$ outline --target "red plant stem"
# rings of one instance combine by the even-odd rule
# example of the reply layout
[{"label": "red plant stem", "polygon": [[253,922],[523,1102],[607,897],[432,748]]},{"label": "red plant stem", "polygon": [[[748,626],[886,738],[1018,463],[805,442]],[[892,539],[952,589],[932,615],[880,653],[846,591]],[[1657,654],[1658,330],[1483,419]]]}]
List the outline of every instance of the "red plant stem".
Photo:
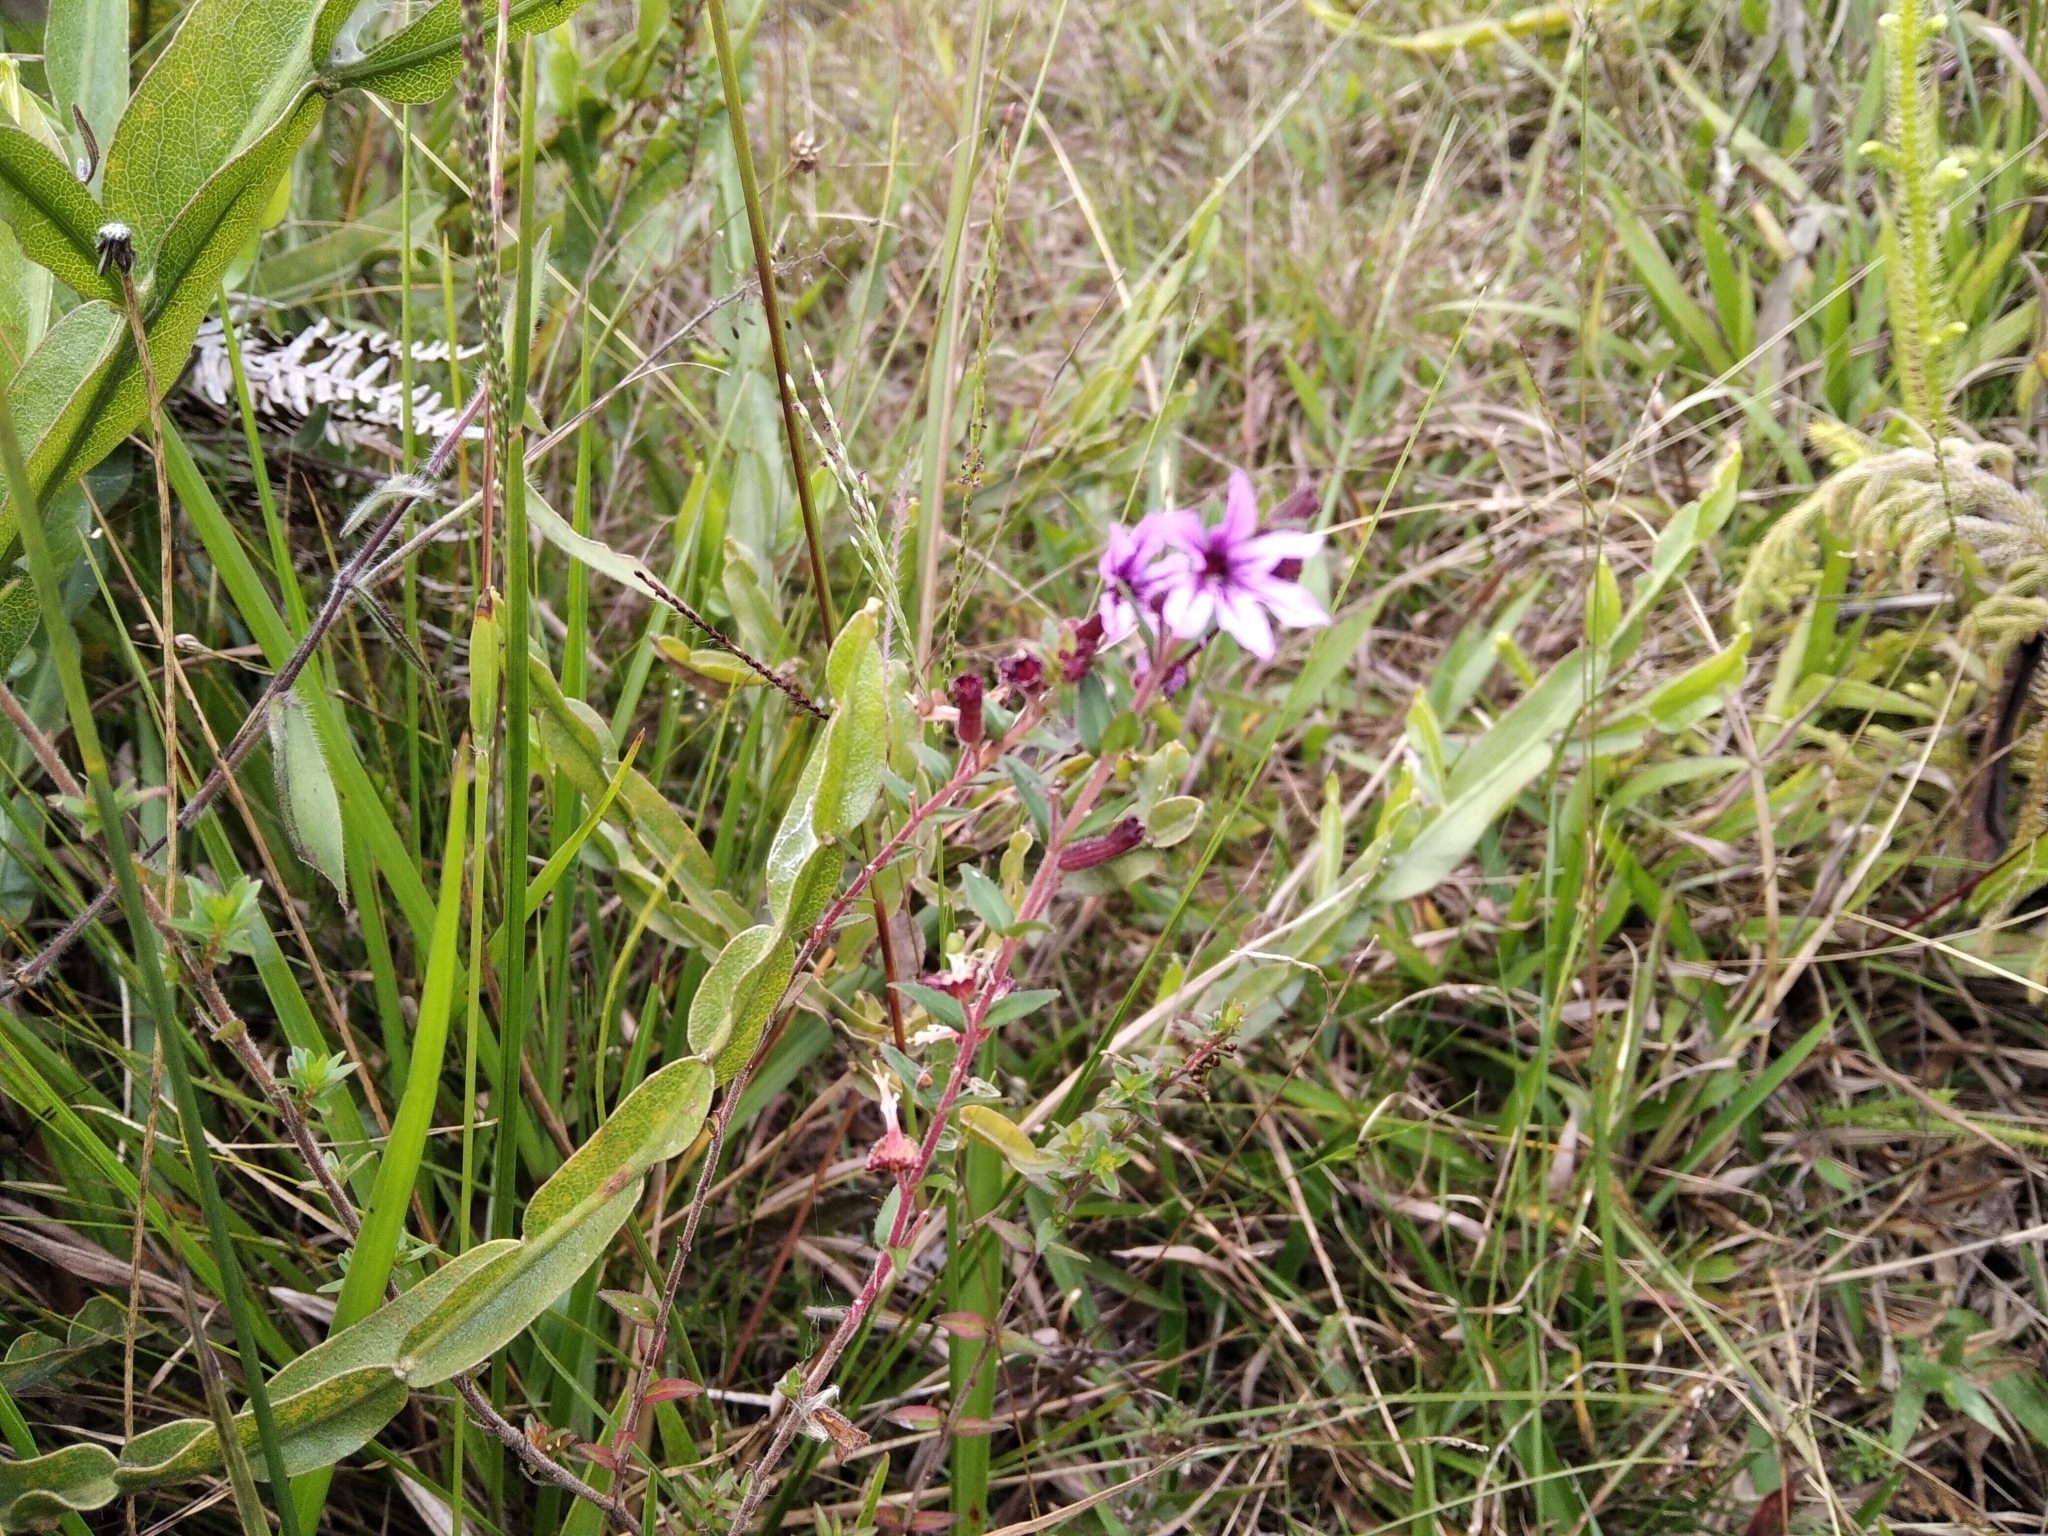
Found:
[{"label": "red plant stem", "polygon": [[[966,1011],[966,1024],[946,1086],[928,1124],[913,1168],[899,1176],[899,1187],[910,1191],[923,1181],[937,1155],[939,1141],[956,1100],[965,1085],[975,1056],[993,1032],[983,1027],[988,1010],[1010,986],[1011,970],[1021,939],[1006,938],[994,963],[983,972],[979,989]],[[879,1297],[894,1268],[894,1253],[912,1249],[930,1215],[930,1207],[918,1211],[911,1199],[901,1199],[889,1237],[859,1293],[804,1376],[804,1397],[815,1397]],[[1116,757],[1100,756],[1069,811],[1060,819],[1019,913],[1021,923],[1041,917],[1060,885],[1059,853],[1085,819],[1108,782]],[[801,1416],[788,1405],[764,1454],[750,1470],[745,1490],[730,1529],[734,1536],[744,1532],[766,1494],[768,1475],[778,1464],[801,1425]],[[1159,680],[1170,670],[1171,654],[1149,667],[1139,683],[1132,709],[1142,715]]]},{"label": "red plant stem", "polygon": [[[727,1088],[712,1124],[711,1137],[674,1256],[666,1276],[654,1334],[637,1372],[621,1426],[636,1425],[654,1370],[664,1353],[680,1282],[738,1103],[759,1064],[776,1041],[799,983],[793,981],[748,1063]],[[844,892],[829,905],[809,933],[794,966],[793,976],[801,976],[824,946],[838,922],[933,815],[956,802],[988,764],[1037,725],[1042,707],[1034,700],[1026,705],[1003,741],[963,748],[952,778],[932,796],[912,808],[903,824],[862,868]]]}]

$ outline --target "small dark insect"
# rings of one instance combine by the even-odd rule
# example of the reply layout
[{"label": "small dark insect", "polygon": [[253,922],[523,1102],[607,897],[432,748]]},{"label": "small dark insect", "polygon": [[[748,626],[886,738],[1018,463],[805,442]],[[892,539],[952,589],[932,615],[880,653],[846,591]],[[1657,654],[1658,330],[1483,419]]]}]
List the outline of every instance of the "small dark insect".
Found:
[{"label": "small dark insect", "polygon": [[134,262],[133,233],[127,224],[117,221],[111,221],[99,227],[96,236],[98,259],[98,271],[104,276],[110,265],[119,269],[125,276],[131,273]]}]

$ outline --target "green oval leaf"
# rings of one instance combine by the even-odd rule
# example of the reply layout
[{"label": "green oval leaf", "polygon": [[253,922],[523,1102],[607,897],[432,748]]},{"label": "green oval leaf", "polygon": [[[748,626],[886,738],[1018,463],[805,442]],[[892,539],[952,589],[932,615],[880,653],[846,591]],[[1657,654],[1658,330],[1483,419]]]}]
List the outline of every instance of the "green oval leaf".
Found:
[{"label": "green oval leaf", "polygon": [[794,971],[794,946],[779,928],[761,924],[736,936],[721,952],[701,982],[692,1004],[689,1026],[689,1044],[698,1057],[713,1062],[718,1083],[729,1081],[743,1068]]},{"label": "green oval leaf", "polygon": [[[441,0],[409,25],[375,45],[360,58],[333,68],[330,75],[339,85],[360,87],[397,102],[421,103],[436,99],[453,85],[460,72],[461,21],[459,0]],[[511,7],[509,34],[512,39],[556,26],[578,8],[582,0],[520,0]]]},{"label": "green oval leaf", "polygon": [[97,1509],[113,1501],[120,1493],[112,1477],[116,1458],[102,1446],[81,1442],[46,1455],[13,1462],[0,1462],[0,1529],[15,1531],[53,1525],[68,1511]]},{"label": "green oval leaf", "polygon": [[83,298],[101,298],[120,303],[121,291],[118,283],[98,272],[97,231],[108,218],[62,160],[42,143],[18,127],[0,123],[0,210],[26,254],[61,278]]},{"label": "green oval leaf", "polygon": [[153,269],[160,241],[209,179],[286,117],[314,79],[312,48],[323,0],[195,0],[166,47],[135,90],[107,152],[102,194],[109,215],[132,226],[140,271]]},{"label": "green oval leaf", "polygon": [[433,1386],[489,1357],[523,1332],[604,1253],[638,1201],[641,1179],[622,1172],[547,1227],[546,1231],[519,1244],[501,1259],[470,1276],[405,1338],[397,1370],[412,1388]]},{"label": "green oval leaf", "polygon": [[701,1060],[685,1059],[673,1062],[651,1075],[621,1101],[601,1127],[537,1190],[527,1206],[522,1231],[529,1240],[541,1236],[605,1186],[622,1178],[636,1178],[655,1163],[678,1155],[696,1135],[708,1109],[712,1088],[711,1071]]},{"label": "green oval leaf", "polygon": [[1148,845],[1158,848],[1173,847],[1191,836],[1199,824],[1204,808],[1204,802],[1196,796],[1171,796],[1156,802],[1144,817]]},{"label": "green oval leaf", "polygon": [[322,746],[306,705],[294,688],[273,701],[268,714],[278,801],[290,838],[301,857],[327,877],[344,903],[346,899],[343,822],[338,797]]}]

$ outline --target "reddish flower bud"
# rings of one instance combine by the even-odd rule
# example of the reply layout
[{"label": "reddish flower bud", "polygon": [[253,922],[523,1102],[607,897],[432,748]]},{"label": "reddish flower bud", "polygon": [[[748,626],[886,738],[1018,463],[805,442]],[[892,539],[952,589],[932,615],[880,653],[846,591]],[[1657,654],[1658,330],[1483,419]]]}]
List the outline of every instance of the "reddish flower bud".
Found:
[{"label": "reddish flower bud", "polygon": [[866,1169],[870,1172],[895,1174],[913,1169],[918,1161],[919,1148],[900,1128],[892,1127],[873,1145],[866,1160]]},{"label": "reddish flower bud", "polygon": [[881,1108],[886,1132],[871,1148],[866,1161],[867,1171],[899,1174],[914,1169],[919,1159],[919,1147],[901,1129],[898,1120],[898,1097],[891,1082],[883,1080],[877,1082],[881,1092]]},{"label": "reddish flower bud", "polygon": [[978,673],[964,672],[954,679],[948,692],[957,713],[956,731],[959,741],[966,746],[972,746],[983,740],[984,730],[983,704],[984,694],[984,681]]},{"label": "reddish flower bud", "polygon": [[1099,610],[1071,629],[1061,648],[1059,658],[1064,679],[1070,683],[1078,683],[1088,672],[1095,656],[1101,648],[1104,637],[1104,623]]},{"label": "reddish flower bud", "polygon": [[1136,816],[1127,816],[1102,834],[1079,839],[1062,849],[1058,857],[1058,867],[1065,872],[1085,870],[1102,864],[1132,851],[1142,843],[1144,835],[1143,825]]},{"label": "reddish flower bud", "polygon": [[979,974],[971,970],[962,975],[951,970],[926,974],[919,978],[920,984],[959,1000],[965,1000],[975,995],[979,982]]},{"label": "reddish flower bud", "polygon": [[1035,652],[1020,650],[1012,656],[998,662],[998,674],[1003,686],[1016,691],[1027,698],[1035,696],[1045,688],[1045,668],[1042,660]]}]

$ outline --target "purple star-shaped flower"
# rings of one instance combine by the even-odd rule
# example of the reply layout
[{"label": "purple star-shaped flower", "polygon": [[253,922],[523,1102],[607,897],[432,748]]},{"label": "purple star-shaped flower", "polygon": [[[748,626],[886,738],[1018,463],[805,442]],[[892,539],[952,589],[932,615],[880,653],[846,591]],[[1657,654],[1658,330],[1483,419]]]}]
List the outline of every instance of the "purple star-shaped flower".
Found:
[{"label": "purple star-shaped flower", "polygon": [[1156,612],[1172,573],[1160,562],[1168,547],[1162,515],[1154,513],[1143,518],[1134,526],[1113,528],[1098,568],[1105,587],[1098,610],[1103,624],[1102,645],[1117,645],[1137,631],[1140,606]]},{"label": "purple star-shaped flower", "polygon": [[1323,535],[1300,531],[1260,531],[1256,495],[1248,474],[1232,471],[1224,514],[1220,522],[1206,526],[1192,510],[1164,514],[1161,520],[1169,551],[1161,564],[1169,567],[1161,610],[1164,623],[1175,635],[1188,640],[1202,635],[1213,622],[1260,659],[1270,659],[1274,651],[1273,622],[1292,628],[1319,627],[1331,621],[1321,604],[1292,578],[1301,561],[1320,551]]}]

